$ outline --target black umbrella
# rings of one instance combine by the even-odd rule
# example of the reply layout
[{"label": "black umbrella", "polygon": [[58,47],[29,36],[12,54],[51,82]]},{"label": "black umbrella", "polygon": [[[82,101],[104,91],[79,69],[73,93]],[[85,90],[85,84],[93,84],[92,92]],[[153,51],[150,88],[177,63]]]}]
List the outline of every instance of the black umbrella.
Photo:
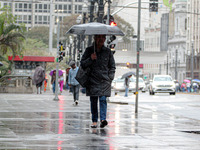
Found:
[{"label": "black umbrella", "polygon": [[128,72],[122,75],[121,79],[122,77],[122,79],[127,77],[131,75],[135,75],[135,73],[131,71],[129,72]]},{"label": "black umbrella", "polygon": [[0,62],[0,66],[3,66],[3,64],[4,63]]}]

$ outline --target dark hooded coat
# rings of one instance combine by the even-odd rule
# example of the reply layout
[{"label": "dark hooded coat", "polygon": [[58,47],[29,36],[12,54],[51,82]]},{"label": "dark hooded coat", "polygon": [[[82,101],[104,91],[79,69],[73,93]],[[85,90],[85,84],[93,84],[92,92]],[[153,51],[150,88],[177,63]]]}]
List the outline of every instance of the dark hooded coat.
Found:
[{"label": "dark hooded coat", "polygon": [[33,78],[34,82],[36,85],[44,81],[45,79],[45,71],[41,66],[37,66],[39,67],[36,67]]},{"label": "dark hooded coat", "polygon": [[91,54],[94,53],[94,46],[92,46],[87,48],[86,49],[81,60],[81,65],[83,69],[89,67],[90,69],[88,86],[87,84],[86,89],[86,95],[89,96],[104,96],[109,97],[111,94],[111,83],[114,78],[115,72],[115,61],[113,55],[113,54],[110,49],[103,46],[100,52],[98,52],[96,51],[97,58],[96,60],[92,60],[91,58]]}]

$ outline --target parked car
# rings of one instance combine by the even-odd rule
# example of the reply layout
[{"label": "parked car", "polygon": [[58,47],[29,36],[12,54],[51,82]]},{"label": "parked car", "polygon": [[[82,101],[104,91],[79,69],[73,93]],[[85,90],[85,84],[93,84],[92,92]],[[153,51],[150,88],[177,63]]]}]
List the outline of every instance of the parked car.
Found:
[{"label": "parked car", "polygon": [[[117,93],[121,92],[125,92],[125,82],[124,84],[125,80],[126,79],[122,79],[120,78],[122,77],[118,78],[113,82],[113,87],[115,95],[117,95]],[[130,78],[129,91],[130,92],[135,92],[135,83],[133,78]]]},{"label": "parked car", "polygon": [[156,93],[169,93],[170,95],[174,95],[176,94],[175,85],[174,81],[173,81],[171,76],[167,75],[155,75],[149,89],[149,93],[150,95],[154,95]]}]

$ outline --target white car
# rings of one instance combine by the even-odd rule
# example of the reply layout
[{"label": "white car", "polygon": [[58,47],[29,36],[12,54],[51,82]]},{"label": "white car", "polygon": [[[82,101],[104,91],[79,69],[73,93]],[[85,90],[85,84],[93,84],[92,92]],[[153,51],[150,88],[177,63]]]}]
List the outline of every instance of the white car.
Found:
[{"label": "white car", "polygon": [[[117,95],[118,92],[124,92],[125,90],[125,79],[124,78],[122,79],[120,78],[122,77],[118,78],[114,81],[116,82],[113,82],[113,87],[115,95]],[[130,92],[135,92],[135,81],[134,83],[133,78],[130,78],[129,91]]]},{"label": "white car", "polygon": [[[146,85],[143,79],[141,78],[139,78],[139,86],[138,90],[142,90],[140,91],[145,92],[146,90]],[[133,79],[135,83],[135,88],[136,86],[136,78],[134,77]]]},{"label": "white car", "polygon": [[149,93],[150,95],[154,95],[156,93],[169,93],[171,95],[175,95],[176,93],[175,89],[175,85],[174,81],[173,81],[171,76],[167,75],[155,75],[149,89]]}]

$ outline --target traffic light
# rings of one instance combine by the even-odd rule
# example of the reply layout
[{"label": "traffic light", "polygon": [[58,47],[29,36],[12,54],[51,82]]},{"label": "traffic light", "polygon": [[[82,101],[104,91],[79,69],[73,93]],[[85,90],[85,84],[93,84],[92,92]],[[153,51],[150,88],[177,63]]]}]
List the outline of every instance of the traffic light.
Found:
[{"label": "traffic light", "polygon": [[110,24],[110,26],[118,26],[116,25],[118,24],[113,21],[111,21]]},{"label": "traffic light", "polygon": [[107,40],[107,47],[111,49],[111,50],[115,50],[114,49],[116,45],[116,36],[115,35],[111,35]]},{"label": "traffic light", "polygon": [[80,60],[80,52],[77,56],[77,60]]},{"label": "traffic light", "polygon": [[[113,23],[114,21],[114,17],[111,15],[109,15],[109,22],[108,22],[110,26],[112,21]],[[103,23],[106,24],[107,24],[107,16],[106,14],[103,18]]]},{"label": "traffic light", "polygon": [[60,63],[63,59],[64,56],[65,58],[65,50],[64,52],[65,49],[62,43],[60,41],[59,44],[59,58],[58,59]]},{"label": "traffic light", "polygon": [[114,50],[115,46],[115,44],[110,44],[110,47],[108,47],[112,50]]},{"label": "traffic light", "polygon": [[130,68],[130,63],[128,61],[126,64],[127,68]]},{"label": "traffic light", "polygon": [[158,0],[150,0],[149,5],[149,12],[158,12]]}]

